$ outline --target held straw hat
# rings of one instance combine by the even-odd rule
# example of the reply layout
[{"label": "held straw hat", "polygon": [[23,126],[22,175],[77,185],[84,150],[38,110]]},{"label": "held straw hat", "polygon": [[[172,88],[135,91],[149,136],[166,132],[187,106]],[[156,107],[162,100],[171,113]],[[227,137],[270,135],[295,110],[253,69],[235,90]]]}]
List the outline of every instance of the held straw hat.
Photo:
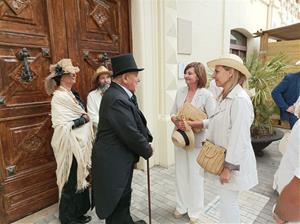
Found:
[{"label": "held straw hat", "polygon": [[182,148],[188,151],[190,151],[194,148],[195,144],[195,137],[192,129],[190,126],[186,125],[186,131],[182,131],[178,129],[175,126],[175,128],[172,135],[172,141],[174,145],[180,148]]}]

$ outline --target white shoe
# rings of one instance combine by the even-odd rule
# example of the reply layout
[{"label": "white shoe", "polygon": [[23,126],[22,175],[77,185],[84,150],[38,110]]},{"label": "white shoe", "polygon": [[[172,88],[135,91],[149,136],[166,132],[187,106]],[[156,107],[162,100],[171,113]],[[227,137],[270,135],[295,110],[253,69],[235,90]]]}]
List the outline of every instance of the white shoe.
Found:
[{"label": "white shoe", "polygon": [[179,213],[176,209],[173,214],[176,219],[179,219],[183,217],[186,213],[183,214]]},{"label": "white shoe", "polygon": [[199,220],[196,218],[190,218],[190,224],[199,224]]}]

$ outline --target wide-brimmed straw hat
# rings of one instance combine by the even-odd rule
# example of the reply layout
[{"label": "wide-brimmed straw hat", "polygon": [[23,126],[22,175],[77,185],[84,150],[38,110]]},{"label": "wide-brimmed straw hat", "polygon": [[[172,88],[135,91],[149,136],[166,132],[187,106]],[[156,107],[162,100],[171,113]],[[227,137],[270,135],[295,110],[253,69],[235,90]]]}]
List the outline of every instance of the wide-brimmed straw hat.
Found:
[{"label": "wide-brimmed straw hat", "polygon": [[182,148],[188,151],[190,151],[194,148],[195,144],[195,137],[192,128],[186,125],[186,131],[178,130],[180,129],[175,128],[172,134],[172,141],[174,145],[180,148]]},{"label": "wide-brimmed straw hat", "polygon": [[220,58],[209,61],[207,64],[211,69],[216,69],[214,68],[218,65],[221,66],[225,66],[233,68],[237,70],[247,77],[247,79],[251,77],[251,74],[243,63],[243,61],[239,56],[232,54],[228,54],[228,55],[220,57]]},{"label": "wide-brimmed straw hat", "polygon": [[105,66],[102,65],[99,67],[98,68],[94,74],[92,79],[92,83],[96,82],[96,81],[100,75],[104,74],[108,74],[110,77],[112,74],[112,72],[108,70]]},{"label": "wide-brimmed straw hat", "polygon": [[48,95],[51,95],[55,90],[57,86],[55,81],[53,78],[61,76],[64,74],[74,74],[80,71],[79,67],[73,66],[71,59],[67,59],[66,58],[62,59],[58,62],[56,64],[50,65],[50,74],[46,77],[44,85],[45,87],[45,89]]}]

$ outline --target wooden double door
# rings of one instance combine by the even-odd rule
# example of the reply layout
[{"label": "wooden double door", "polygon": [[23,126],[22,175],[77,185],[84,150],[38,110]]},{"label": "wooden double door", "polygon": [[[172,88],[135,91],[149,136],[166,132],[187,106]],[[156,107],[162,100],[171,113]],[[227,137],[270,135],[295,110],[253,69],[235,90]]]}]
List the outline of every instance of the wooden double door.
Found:
[{"label": "wooden double door", "polygon": [[120,53],[129,52],[131,48],[130,27],[130,9],[129,0],[0,0],[0,223],[9,223],[56,202],[58,198],[55,172],[56,164],[50,143],[53,131],[51,127],[50,106],[51,97],[46,95],[43,82],[49,71],[49,65],[55,63],[62,58],[71,58],[74,64],[80,67],[76,87],[84,101],[91,86],[91,78],[103,54],[107,53],[109,57]]}]

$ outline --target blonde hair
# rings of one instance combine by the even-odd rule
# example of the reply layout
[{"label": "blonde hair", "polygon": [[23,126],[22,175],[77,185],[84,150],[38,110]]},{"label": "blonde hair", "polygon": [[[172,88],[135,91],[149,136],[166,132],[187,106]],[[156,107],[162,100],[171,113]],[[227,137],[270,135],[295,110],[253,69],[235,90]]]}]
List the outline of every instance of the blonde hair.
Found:
[{"label": "blonde hair", "polygon": [[198,85],[197,83],[198,88],[202,88],[206,86],[207,80],[207,76],[205,68],[203,64],[199,62],[192,62],[187,65],[184,70],[184,74],[186,74],[186,71],[191,68],[194,68],[195,73],[198,79]]},{"label": "blonde hair", "polygon": [[233,70],[233,74],[232,77],[228,80],[227,85],[225,85],[222,92],[219,97],[222,100],[224,100],[227,96],[237,84],[241,84],[239,85],[243,86],[247,78],[246,77],[246,76],[239,71],[233,68],[226,66],[224,66],[220,65],[227,71]]}]

